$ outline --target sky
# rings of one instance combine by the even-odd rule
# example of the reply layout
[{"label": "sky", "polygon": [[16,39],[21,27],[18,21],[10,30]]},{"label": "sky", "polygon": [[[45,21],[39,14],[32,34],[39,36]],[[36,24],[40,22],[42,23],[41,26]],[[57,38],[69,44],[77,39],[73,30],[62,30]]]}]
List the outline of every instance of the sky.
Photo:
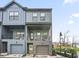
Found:
[{"label": "sky", "polygon": [[[79,24],[79,0],[14,0],[17,2],[21,5],[25,7],[32,8],[52,8],[52,25],[53,33],[52,31],[53,35],[53,42],[57,42],[59,38],[59,33],[61,32],[66,34],[70,36],[71,39],[71,35],[72,36],[74,36],[79,38],[78,35],[79,37],[79,26],[78,28]],[[4,6],[11,1],[13,0],[0,0],[0,6],[3,7]],[[75,40],[79,42],[79,39]],[[69,39],[71,41],[73,40]]]}]

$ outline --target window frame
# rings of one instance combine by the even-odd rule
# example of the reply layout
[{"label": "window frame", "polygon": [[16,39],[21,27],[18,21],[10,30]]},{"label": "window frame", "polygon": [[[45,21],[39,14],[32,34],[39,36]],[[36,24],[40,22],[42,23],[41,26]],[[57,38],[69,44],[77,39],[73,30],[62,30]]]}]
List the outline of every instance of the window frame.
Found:
[{"label": "window frame", "polygon": [[[13,11],[9,11],[9,20],[18,20],[19,18],[19,13],[18,11]],[[12,15],[10,15],[11,12],[14,14]],[[18,15],[15,15],[16,12],[18,13]],[[17,18],[16,19],[16,17],[17,17]]]},{"label": "window frame", "polygon": [[[37,21],[38,15],[38,14],[39,13],[35,12],[32,13],[32,19],[33,21]],[[34,15],[33,17],[34,13],[36,13],[37,15],[35,17]]]},{"label": "window frame", "polygon": [[[42,32],[42,36],[40,37],[42,37],[42,41],[46,41],[48,39],[48,31],[43,31],[45,32]],[[43,33],[47,33],[46,35]]]},{"label": "window frame", "polygon": [[15,37],[14,35],[15,39],[20,39],[18,40],[23,39],[24,39],[24,34],[25,36],[24,32],[20,31],[16,31],[15,33]]},{"label": "window frame", "polygon": [[[34,34],[33,32],[30,32],[30,40],[34,40]],[[33,35],[31,35],[32,33]],[[32,36],[33,38],[31,38]]]},{"label": "window frame", "polygon": [[[44,12],[42,12],[40,14],[40,21],[45,21],[46,19],[46,13]],[[45,15],[43,16],[41,16],[42,13]]]}]

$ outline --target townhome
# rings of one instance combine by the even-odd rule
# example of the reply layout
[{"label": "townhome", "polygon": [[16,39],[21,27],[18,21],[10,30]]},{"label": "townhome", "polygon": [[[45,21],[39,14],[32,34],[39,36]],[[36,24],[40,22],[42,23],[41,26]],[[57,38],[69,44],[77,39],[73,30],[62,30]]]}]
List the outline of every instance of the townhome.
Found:
[{"label": "townhome", "polygon": [[4,7],[2,8],[0,8],[0,51],[1,53],[14,54],[24,54],[28,55],[26,54],[41,55],[51,55],[52,53],[52,9],[50,8],[30,8],[21,6],[21,5],[14,1],[12,1]]}]

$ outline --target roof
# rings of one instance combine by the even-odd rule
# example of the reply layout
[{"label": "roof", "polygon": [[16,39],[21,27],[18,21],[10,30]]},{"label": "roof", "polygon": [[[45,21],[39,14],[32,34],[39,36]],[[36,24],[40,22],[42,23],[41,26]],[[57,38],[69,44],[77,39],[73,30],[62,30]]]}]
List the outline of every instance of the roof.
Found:
[{"label": "roof", "polygon": [[41,11],[39,10],[46,11],[51,11],[53,9],[51,8],[29,8],[21,6],[21,5],[13,0],[14,1],[12,1],[5,6],[0,8],[0,10],[3,10],[1,11],[5,10],[10,6],[15,3],[17,5],[21,8],[26,11]]},{"label": "roof", "polygon": [[53,9],[51,8],[27,8],[27,11],[42,11],[40,10],[45,11],[51,11]]}]

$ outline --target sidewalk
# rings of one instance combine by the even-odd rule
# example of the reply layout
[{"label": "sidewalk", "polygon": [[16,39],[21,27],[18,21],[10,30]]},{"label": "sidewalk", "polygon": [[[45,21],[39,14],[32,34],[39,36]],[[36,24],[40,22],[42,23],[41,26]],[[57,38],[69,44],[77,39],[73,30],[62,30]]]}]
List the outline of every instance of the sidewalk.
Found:
[{"label": "sidewalk", "polygon": [[53,56],[45,55],[43,55],[41,57],[41,55],[35,57],[38,58],[68,58],[60,55]]},{"label": "sidewalk", "polygon": [[51,57],[54,58],[67,58],[69,57],[65,57],[60,55],[56,55],[56,56]]},{"label": "sidewalk", "polygon": [[24,54],[9,54],[11,55],[0,56],[0,58],[66,58],[68,58],[60,55],[53,56],[47,55],[37,55],[34,57],[32,56],[34,55],[28,55],[28,54],[25,56],[22,55]]},{"label": "sidewalk", "polygon": [[0,58],[20,58],[24,55],[22,54],[9,54],[11,55],[0,56]]},{"label": "sidewalk", "polygon": [[37,55],[34,57],[32,56],[34,55],[27,55],[22,58],[25,58],[68,58],[60,55],[53,56],[47,55]]}]

